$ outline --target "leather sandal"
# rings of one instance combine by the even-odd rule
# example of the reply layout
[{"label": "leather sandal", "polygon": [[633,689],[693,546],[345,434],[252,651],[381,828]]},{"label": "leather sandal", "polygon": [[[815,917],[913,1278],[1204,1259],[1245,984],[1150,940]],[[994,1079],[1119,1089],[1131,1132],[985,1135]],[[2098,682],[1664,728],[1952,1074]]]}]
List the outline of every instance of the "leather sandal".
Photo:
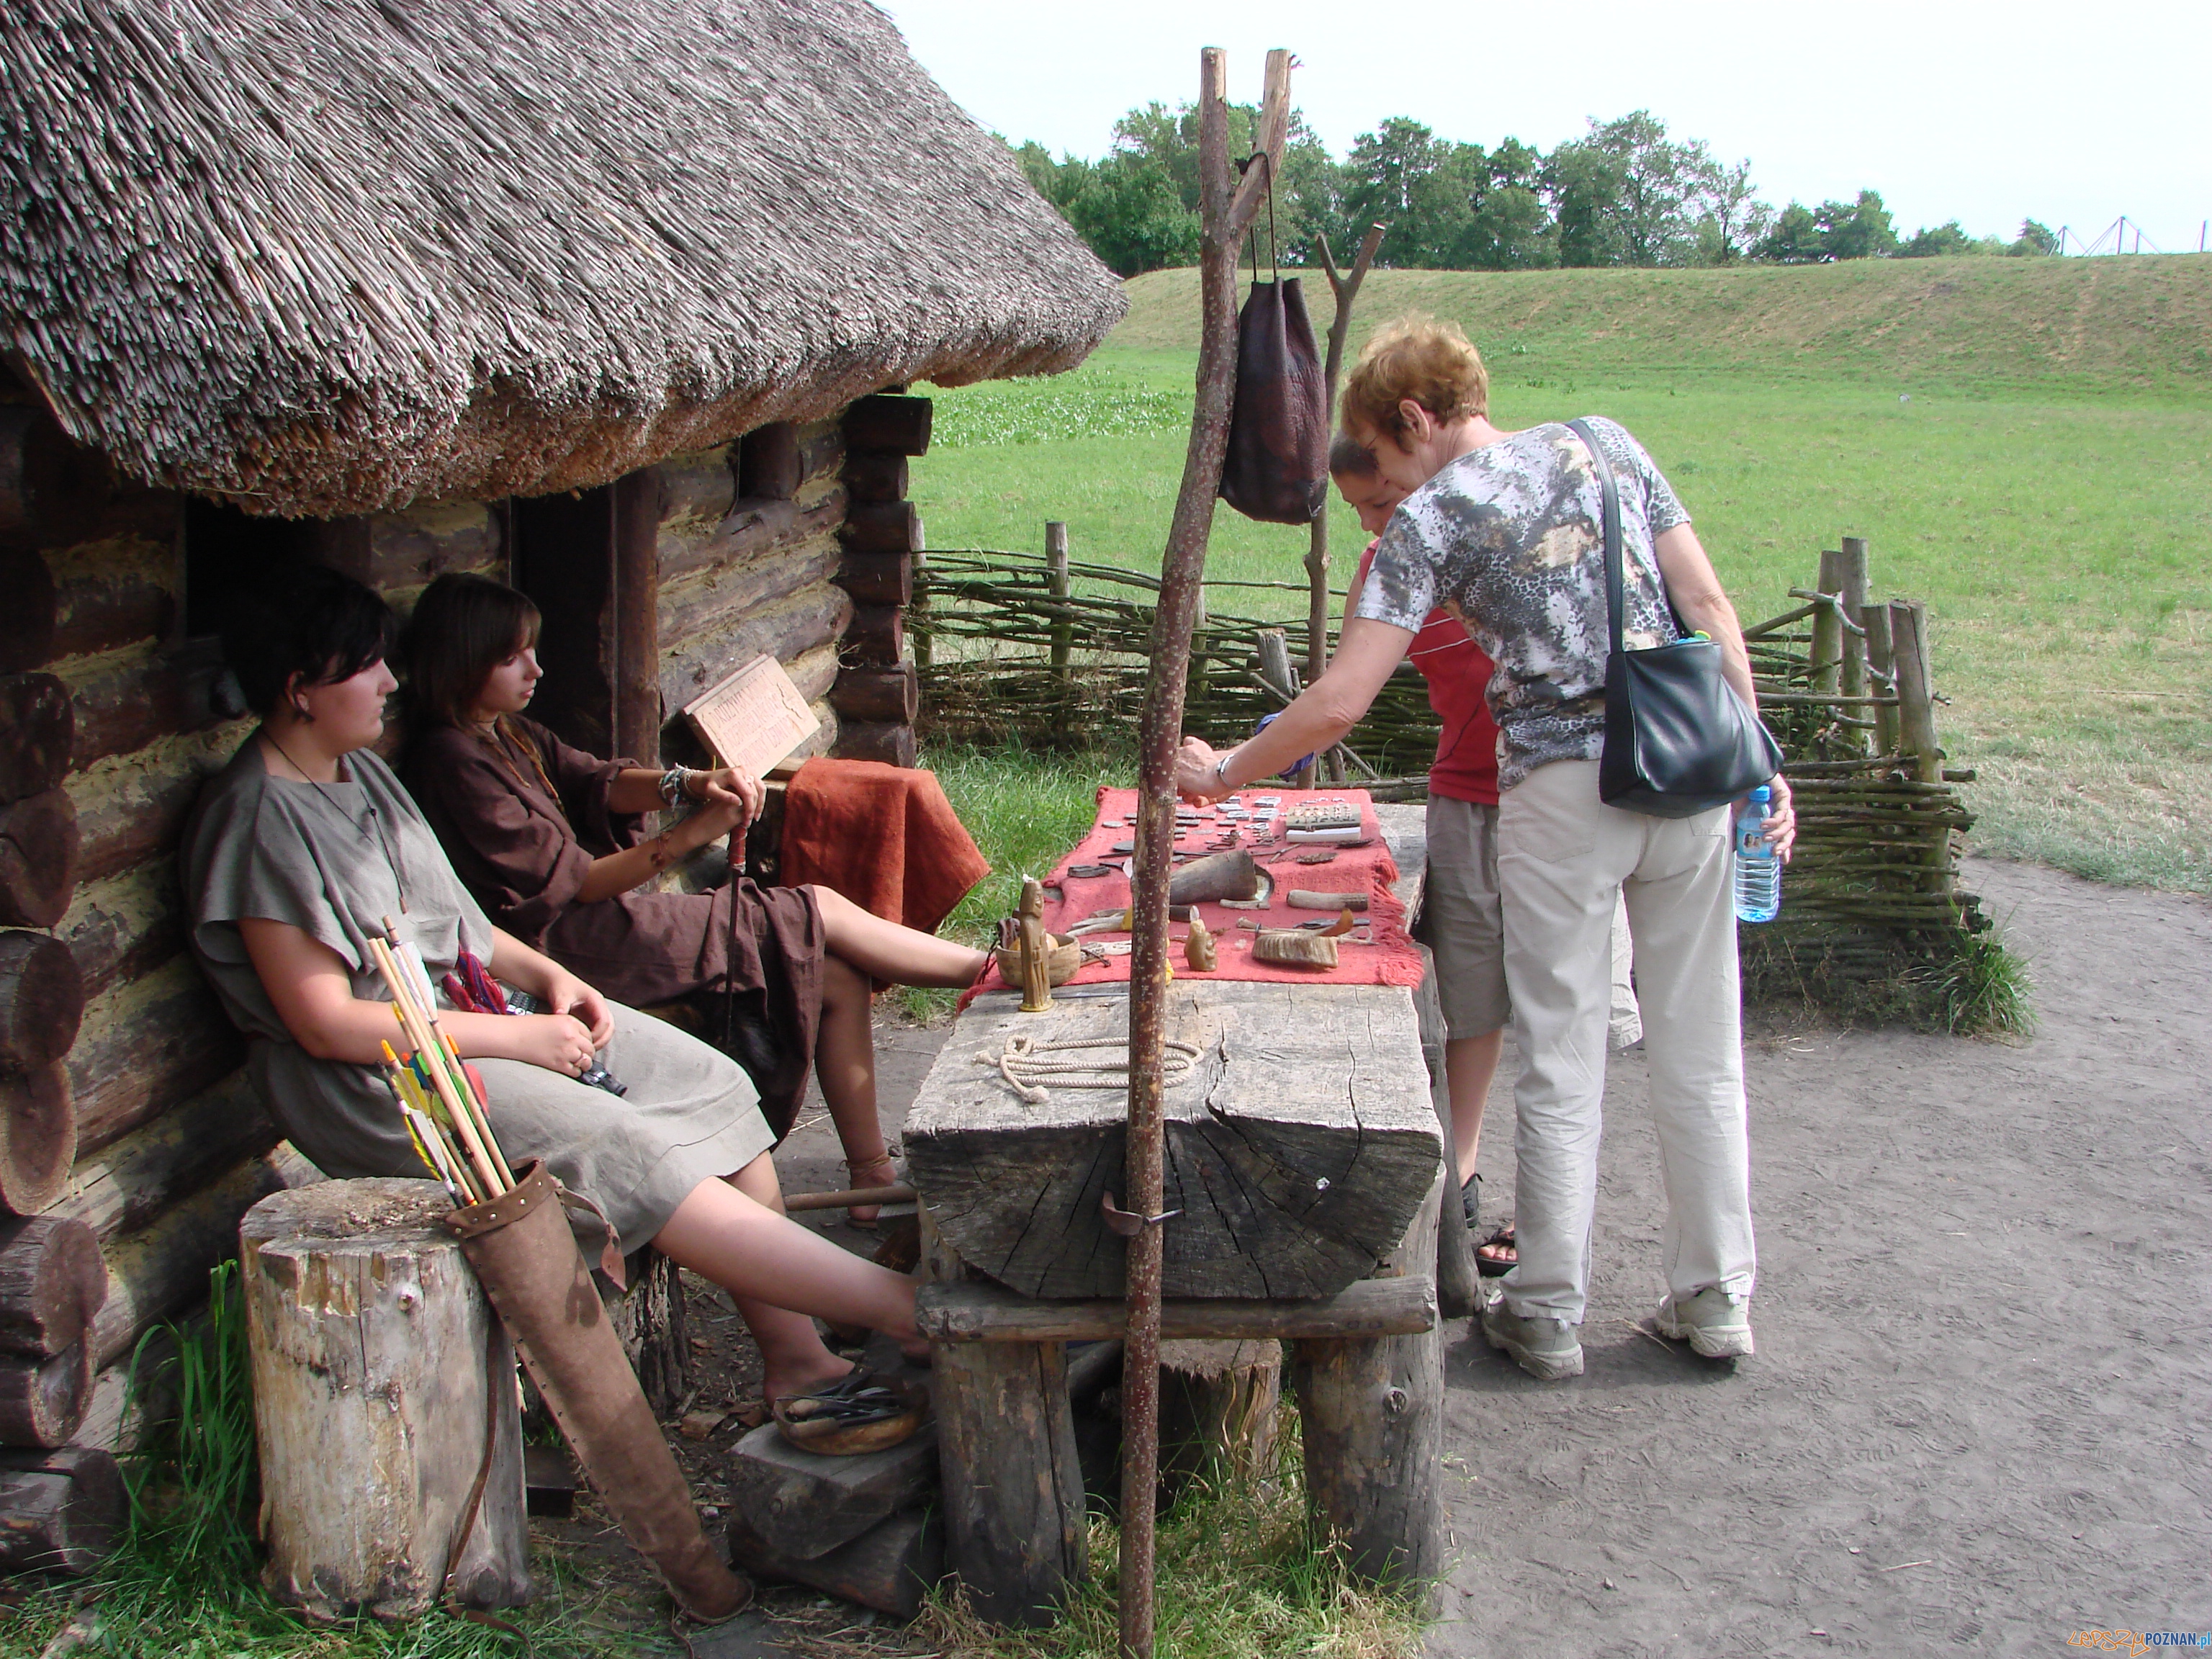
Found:
[{"label": "leather sandal", "polygon": [[1476,1247],[1474,1253],[1478,1273],[1485,1278],[1502,1278],[1518,1265],[1515,1224],[1508,1222],[1498,1228]]},{"label": "leather sandal", "polygon": [[781,1433],[793,1445],[818,1455],[857,1455],[889,1449],[910,1437],[927,1418],[930,1397],[926,1385],[857,1366],[837,1382],[805,1394],[778,1397],[770,1404]]}]

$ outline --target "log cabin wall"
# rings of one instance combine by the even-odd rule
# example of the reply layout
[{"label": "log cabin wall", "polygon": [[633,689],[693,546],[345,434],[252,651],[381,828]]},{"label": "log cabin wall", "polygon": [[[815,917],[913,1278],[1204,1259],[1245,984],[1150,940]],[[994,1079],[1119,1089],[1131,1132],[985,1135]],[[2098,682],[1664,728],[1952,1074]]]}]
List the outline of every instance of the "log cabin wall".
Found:
[{"label": "log cabin wall", "polygon": [[933,405],[924,398],[880,394],[857,400],[843,414],[844,483],[849,500],[837,579],[852,598],[854,608],[831,699],[844,723],[837,754],[910,767],[915,763],[919,690],[915,667],[905,651],[900,617],[911,596],[913,558],[925,545],[922,522],[908,496],[908,459],[927,453]]}]

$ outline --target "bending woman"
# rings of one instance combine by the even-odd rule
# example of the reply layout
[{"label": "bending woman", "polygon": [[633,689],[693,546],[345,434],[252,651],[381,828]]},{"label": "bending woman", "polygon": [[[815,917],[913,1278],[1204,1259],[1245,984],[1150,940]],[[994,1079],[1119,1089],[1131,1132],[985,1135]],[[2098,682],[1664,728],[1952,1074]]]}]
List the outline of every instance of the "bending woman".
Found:
[{"label": "bending woman", "polygon": [[[424,723],[404,759],[405,780],[471,894],[502,927],[621,1000],[644,1006],[691,998],[714,1035],[752,1075],[778,1139],[790,1128],[811,1063],[817,1073],[854,1188],[887,1184],[896,1178],[877,1118],[871,980],[945,988],[972,984],[985,963],[982,952],[880,919],[826,887],[762,888],[743,877],[702,894],[652,890],[648,885],[675,860],[744,827],[761,804],[762,785],[741,769],[652,770],[625,760],[600,760],[570,747],[523,714],[543,674],[537,658],[539,612],[524,594],[481,576],[445,574],[422,594],[410,624],[410,692]],[[683,805],[690,815],[641,841],[641,815]]]},{"label": "bending woman", "polygon": [[[782,1216],[768,1129],[744,1073],[726,1058],[672,1027],[609,1000],[575,975],[490,924],[456,878],[428,825],[386,765],[372,751],[395,680],[386,664],[392,618],[373,592],[337,573],[310,566],[284,574],[241,605],[224,635],[228,660],[262,725],[204,790],[185,832],[183,860],[197,957],[248,1042],[251,1075],[279,1127],[328,1176],[425,1176],[374,1064],[396,1025],[365,941],[389,917],[419,948],[434,985],[467,951],[553,1012],[527,1017],[447,1012],[441,1023],[484,1079],[493,1127],[511,1161],[543,1157],[565,1185],[599,1204],[628,1252],[647,1243],[728,1290],[761,1346],[769,1398],[814,1389],[851,1369],[823,1345],[808,1315],[871,1327],[913,1344],[913,1282],[863,1261]],[[606,1066],[629,1086],[623,1098],[575,1080],[603,1050]]]}]

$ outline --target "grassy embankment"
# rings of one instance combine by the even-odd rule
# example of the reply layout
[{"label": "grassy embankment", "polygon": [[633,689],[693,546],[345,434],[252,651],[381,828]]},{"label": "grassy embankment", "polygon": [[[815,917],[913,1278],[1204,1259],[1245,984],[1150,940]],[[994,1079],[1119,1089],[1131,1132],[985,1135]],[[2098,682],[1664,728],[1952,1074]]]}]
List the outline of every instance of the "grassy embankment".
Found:
[{"label": "grassy embankment", "polygon": [[[1680,272],[1375,273],[1363,293],[1355,345],[1376,322],[1416,307],[1459,319],[1484,349],[1493,375],[1493,417],[1508,428],[1595,410],[1617,416],[1641,436],[1692,510],[1707,547],[1747,619],[1777,613],[1843,533],[1870,538],[1876,592],[1929,602],[1947,748],[1978,771],[1976,846],[2112,880],[2212,892],[2212,691],[2204,672],[2212,601],[2212,256],[2118,259],[1882,261],[1826,268]],[[1195,336],[1195,276],[1158,272],[1131,283],[1132,315],[1085,368],[1057,380],[994,384],[939,393],[938,442],[914,475],[933,546],[1038,547],[1042,520],[1066,519],[1076,557],[1156,570],[1184,453]],[[1249,524],[1225,509],[1217,516],[1210,576],[1302,580],[1303,530]],[[1340,581],[1361,543],[1340,503],[1330,520]],[[1294,615],[1296,595],[1238,594],[1238,611]],[[1322,283],[1315,324],[1331,314]]]}]

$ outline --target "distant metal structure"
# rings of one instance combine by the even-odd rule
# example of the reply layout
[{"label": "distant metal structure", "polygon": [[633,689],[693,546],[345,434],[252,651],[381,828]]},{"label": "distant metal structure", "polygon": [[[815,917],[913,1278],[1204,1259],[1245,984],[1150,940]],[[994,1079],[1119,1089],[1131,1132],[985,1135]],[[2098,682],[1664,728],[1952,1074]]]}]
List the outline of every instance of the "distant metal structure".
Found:
[{"label": "distant metal structure", "polygon": [[[2147,237],[2139,223],[2133,223],[2123,214],[2104,229],[2094,240],[2087,241],[2068,226],[2062,226],[2058,233],[2059,253],[2066,253],[2066,243],[2072,240],[2081,257],[2143,252],[2148,243],[2149,251],[2156,254],[2167,252]],[[2212,228],[2212,221],[2200,228],[2200,252],[2206,252],[2206,228]]]}]

